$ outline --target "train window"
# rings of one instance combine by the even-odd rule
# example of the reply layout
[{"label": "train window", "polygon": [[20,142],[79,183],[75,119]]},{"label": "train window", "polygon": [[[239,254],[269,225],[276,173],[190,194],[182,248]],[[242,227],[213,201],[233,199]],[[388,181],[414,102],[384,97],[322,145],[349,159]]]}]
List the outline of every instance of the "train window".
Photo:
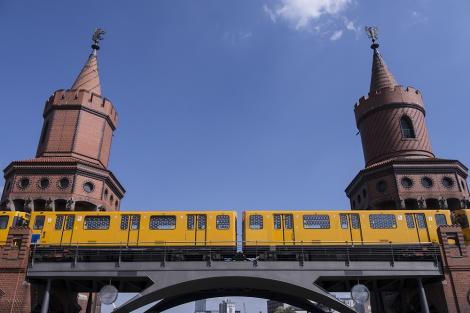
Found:
[{"label": "train window", "polygon": [[443,214],[436,214],[435,216],[436,224],[437,226],[446,225],[447,225],[446,216]]},{"label": "train window", "polygon": [[249,225],[250,229],[263,229],[263,216],[261,215],[250,215],[249,221]]},{"label": "train window", "polygon": [[293,229],[293,215],[289,214],[285,215],[284,214],[285,224],[285,229]]},{"label": "train window", "polygon": [[86,216],[84,220],[84,229],[91,230],[104,230],[109,229],[110,223],[110,216]]},{"label": "train window", "polygon": [[55,228],[55,230],[62,230],[63,226],[64,216],[62,215],[60,215],[56,217]]},{"label": "train window", "polygon": [[197,224],[199,230],[204,230],[206,227],[206,215],[197,215],[197,222],[198,226]]},{"label": "train window", "polygon": [[123,215],[121,216],[121,220],[120,229],[122,230],[126,230],[128,229],[129,221],[129,216],[127,215]]},{"label": "train window", "polygon": [[426,222],[425,215],[423,214],[415,214],[416,218],[417,224],[419,228],[426,228],[427,226],[426,227]]},{"label": "train window", "polygon": [[151,216],[150,221],[150,226],[149,228],[153,230],[168,230],[175,229],[176,227],[176,216],[167,216],[163,215],[161,216]]},{"label": "train window", "polygon": [[36,216],[35,223],[34,221],[33,229],[38,230],[43,229],[43,228],[45,221],[45,216],[43,215],[39,215],[41,216]]},{"label": "train window", "polygon": [[348,229],[349,227],[348,218],[346,214],[342,213],[340,215],[340,224],[342,229]]},{"label": "train window", "polygon": [[414,220],[413,218],[413,214],[407,214],[409,213],[405,214],[406,219],[407,227],[411,229],[415,228]]},{"label": "train window", "polygon": [[304,228],[307,229],[329,229],[330,227],[330,220],[328,215],[305,215],[303,216],[303,220]]},{"label": "train window", "polygon": [[360,219],[359,214],[355,213],[351,214],[350,213],[351,219],[351,225],[353,229],[359,229],[360,227]]},{"label": "train window", "polygon": [[188,230],[192,230],[194,229],[195,217],[194,215],[187,215],[187,228]]},{"label": "train window", "polygon": [[65,230],[69,230],[73,229],[74,221],[74,216],[72,215],[68,215],[70,216],[67,216],[65,227]]},{"label": "train window", "polygon": [[281,229],[282,227],[281,223],[282,223],[281,215],[277,214],[275,214],[274,217],[274,229]]},{"label": "train window", "polygon": [[0,216],[0,229],[6,229],[8,225],[9,217],[10,216]]},{"label": "train window", "polygon": [[391,214],[370,214],[369,217],[370,223],[370,227],[373,229],[386,229],[395,228],[397,227],[395,215]]},{"label": "train window", "polygon": [[230,219],[229,215],[218,215],[216,218],[216,228],[221,230],[224,229],[229,229],[230,227]]},{"label": "train window", "polygon": [[140,225],[140,216],[138,215],[132,215],[131,222],[131,230],[135,230],[139,229]]},{"label": "train window", "polygon": [[457,215],[455,219],[457,224],[458,224],[463,228],[469,228],[469,224],[468,219],[466,215]]}]

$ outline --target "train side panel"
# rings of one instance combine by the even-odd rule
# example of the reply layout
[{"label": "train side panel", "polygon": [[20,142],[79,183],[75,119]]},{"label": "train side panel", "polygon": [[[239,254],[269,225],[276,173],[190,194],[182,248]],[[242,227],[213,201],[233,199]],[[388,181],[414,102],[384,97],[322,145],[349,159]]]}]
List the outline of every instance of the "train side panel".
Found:
[{"label": "train side panel", "polygon": [[12,227],[18,226],[22,225],[26,223],[27,219],[29,219],[29,214],[24,212],[14,211],[0,211],[0,246],[5,245],[7,238],[9,230]]}]

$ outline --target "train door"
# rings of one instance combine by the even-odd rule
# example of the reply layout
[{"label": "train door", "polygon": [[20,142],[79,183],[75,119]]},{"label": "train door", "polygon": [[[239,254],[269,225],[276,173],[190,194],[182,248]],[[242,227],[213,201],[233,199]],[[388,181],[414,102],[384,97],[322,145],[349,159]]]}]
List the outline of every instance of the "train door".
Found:
[{"label": "train door", "polygon": [[274,222],[274,231],[273,233],[274,237],[274,241],[281,243],[281,241],[283,245],[295,245],[295,236],[294,227],[293,214],[274,214],[273,218]]},{"label": "train door", "polygon": [[430,242],[430,237],[427,225],[426,218],[424,213],[406,213],[405,216],[408,228],[414,228],[416,232],[418,242]]},{"label": "train door", "polygon": [[348,237],[350,242],[362,242],[363,238],[361,228],[360,217],[358,213],[341,213],[340,216],[340,220],[341,228],[346,230],[347,228],[348,232],[347,238]]},{"label": "train door", "polygon": [[190,235],[186,237],[188,241],[189,239],[190,244],[197,245],[206,245],[207,218],[207,214],[187,214],[187,233]]},{"label": "train door", "polygon": [[128,245],[137,245],[139,241],[140,223],[140,215],[134,214],[133,215],[129,215],[130,221],[129,225],[128,226],[128,232],[127,241]]},{"label": "train door", "polygon": [[73,229],[75,217],[74,215],[58,215],[56,216],[55,227],[55,231],[59,231],[60,233],[60,244],[63,245],[70,245],[72,240],[73,233]]}]

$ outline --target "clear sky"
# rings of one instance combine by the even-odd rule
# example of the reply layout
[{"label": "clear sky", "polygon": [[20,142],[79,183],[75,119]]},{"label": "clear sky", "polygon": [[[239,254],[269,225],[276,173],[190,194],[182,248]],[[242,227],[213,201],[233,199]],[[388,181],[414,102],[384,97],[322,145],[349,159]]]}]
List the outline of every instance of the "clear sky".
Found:
[{"label": "clear sky", "polygon": [[90,38],[95,26],[107,30],[99,55],[99,62],[103,94],[113,102],[121,118],[114,137],[110,166],[127,191],[121,206],[124,210],[203,209],[349,209],[344,189],[364,164],[360,140],[355,125],[353,106],[359,97],[368,93],[371,65],[370,44],[363,31],[364,25],[378,25],[382,55],[399,83],[416,87],[422,91],[427,109],[426,119],[435,154],[440,157],[456,158],[469,166],[470,158],[468,143],[470,48],[470,2],[466,0],[444,1],[421,0],[369,1],[350,0],[124,1],[0,1],[0,88],[1,102],[0,127],[2,138],[0,165],[3,169],[13,160],[27,159],[34,156],[41,129],[44,102],[54,90],[70,87],[90,52]]}]

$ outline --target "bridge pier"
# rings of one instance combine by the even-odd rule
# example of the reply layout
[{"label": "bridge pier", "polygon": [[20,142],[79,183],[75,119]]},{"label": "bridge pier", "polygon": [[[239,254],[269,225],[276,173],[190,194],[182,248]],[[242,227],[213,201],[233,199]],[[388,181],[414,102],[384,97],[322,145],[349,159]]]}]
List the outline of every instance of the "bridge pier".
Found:
[{"label": "bridge pier", "polygon": [[420,302],[421,310],[422,313],[430,313],[429,308],[426,296],[425,290],[422,283],[422,279],[420,278],[417,279],[418,285],[418,290]]},{"label": "bridge pier", "polygon": [[41,307],[41,313],[47,313],[49,309],[50,292],[51,286],[51,281],[52,280],[48,279],[44,293],[43,299]]}]

